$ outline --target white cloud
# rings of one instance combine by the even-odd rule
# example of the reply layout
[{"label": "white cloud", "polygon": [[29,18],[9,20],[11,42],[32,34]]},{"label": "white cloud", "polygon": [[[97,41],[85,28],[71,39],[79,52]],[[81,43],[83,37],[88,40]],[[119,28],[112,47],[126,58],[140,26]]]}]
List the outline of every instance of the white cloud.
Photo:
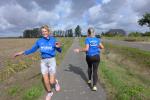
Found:
[{"label": "white cloud", "polygon": [[0,25],[0,29],[3,30],[14,27],[15,26],[7,22],[8,21],[0,17],[0,23],[1,21]]},{"label": "white cloud", "polygon": [[58,15],[62,18],[64,18],[70,15],[71,11],[71,1],[65,0],[67,1],[63,0],[60,0],[60,2],[53,11],[55,13],[60,14]]},{"label": "white cloud", "polygon": [[71,12],[71,1],[69,1],[61,0],[58,5],[55,6],[51,11],[43,9],[40,5],[37,4],[37,2],[33,1],[30,3],[32,7],[32,9],[30,10],[25,9],[24,7],[20,5],[16,2],[9,3],[4,5],[0,6],[0,27],[1,25],[0,31],[5,30],[13,29],[11,30],[13,31],[14,29],[16,33],[17,29],[18,29],[18,33],[19,32],[27,28],[30,28],[42,25],[43,24],[50,24],[52,25],[57,23],[57,25],[62,24],[64,28],[66,24],[64,23],[66,22],[61,23],[62,21],[63,20],[69,16]]},{"label": "white cloud", "polygon": [[146,12],[150,12],[150,7],[149,6],[150,4],[150,0],[128,0],[128,3],[132,8],[135,12],[139,14],[139,16],[141,16]]},{"label": "white cloud", "polygon": [[88,12],[89,10],[88,14],[89,12],[89,18],[90,16],[91,20],[98,19],[100,14],[101,14],[101,5],[100,4],[95,6],[94,6],[90,8],[89,8]]},{"label": "white cloud", "polygon": [[44,24],[52,25],[55,29],[63,29],[74,28],[78,25],[80,25],[81,26],[83,31],[86,32],[87,28],[90,26],[95,26],[99,27],[99,30],[105,30],[111,28],[122,28],[126,30],[127,31],[145,31],[149,28],[139,26],[137,22],[139,18],[141,18],[144,13],[146,12],[150,12],[150,0],[97,0],[65,0],[57,0],[45,1],[45,2],[38,0],[33,0],[29,2],[28,0],[25,1],[21,0],[11,0],[10,2],[1,0],[0,9],[0,34],[3,32],[8,32],[21,34],[24,29],[29,28],[38,27]]},{"label": "white cloud", "polygon": [[105,4],[111,1],[112,0],[102,0],[102,3]]},{"label": "white cloud", "polygon": [[[108,0],[103,0],[102,3],[103,4],[96,5],[90,8],[89,7],[88,16],[89,16],[88,23],[91,24],[92,24],[99,28],[99,30],[103,30],[111,28],[122,28],[126,30],[127,31],[141,31],[145,30],[146,32],[147,28],[145,27],[141,27],[139,26],[137,21],[139,20],[140,16],[146,12],[150,11],[147,5],[149,5],[150,3],[150,1],[148,0],[141,1],[141,0]],[[141,12],[140,10],[141,8]]]}]

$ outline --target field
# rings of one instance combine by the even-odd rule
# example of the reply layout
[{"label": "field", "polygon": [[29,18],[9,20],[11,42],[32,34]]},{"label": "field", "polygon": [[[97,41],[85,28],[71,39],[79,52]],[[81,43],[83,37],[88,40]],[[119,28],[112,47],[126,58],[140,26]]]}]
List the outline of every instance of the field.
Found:
[{"label": "field", "polygon": [[[13,54],[19,51],[25,50],[30,48],[34,43],[37,39],[0,39],[0,47],[1,45],[0,52],[0,91],[0,96],[2,100],[10,100],[35,100],[44,93],[44,90],[41,79],[39,61],[40,60],[39,53],[37,52],[28,56],[23,56],[15,58],[13,58]],[[60,41],[63,43],[63,47],[62,45],[63,52],[62,53],[57,55],[56,57],[57,61],[57,65],[59,65],[65,55],[65,54],[72,43],[73,38],[58,38],[58,41]]]},{"label": "field", "polygon": [[121,36],[116,36],[112,37],[103,37],[104,39],[108,39],[119,40],[133,42],[150,42],[150,37],[147,36],[143,37],[135,37]]},{"label": "field", "polygon": [[[100,80],[101,84],[103,84],[107,92],[108,96],[108,100],[149,100],[150,98],[150,56],[150,52],[146,51],[143,51],[138,49],[121,46],[116,46],[109,44],[104,43],[105,48],[106,49],[102,50],[101,57],[101,62],[99,68],[99,72]],[[83,47],[84,39],[81,39],[80,42]]]}]

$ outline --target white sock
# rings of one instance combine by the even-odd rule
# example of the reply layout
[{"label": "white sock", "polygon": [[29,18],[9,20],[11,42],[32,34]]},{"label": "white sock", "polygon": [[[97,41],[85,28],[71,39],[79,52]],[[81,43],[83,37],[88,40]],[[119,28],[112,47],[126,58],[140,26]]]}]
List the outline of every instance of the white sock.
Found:
[{"label": "white sock", "polygon": [[46,95],[51,96],[53,95],[53,92],[50,92]]}]

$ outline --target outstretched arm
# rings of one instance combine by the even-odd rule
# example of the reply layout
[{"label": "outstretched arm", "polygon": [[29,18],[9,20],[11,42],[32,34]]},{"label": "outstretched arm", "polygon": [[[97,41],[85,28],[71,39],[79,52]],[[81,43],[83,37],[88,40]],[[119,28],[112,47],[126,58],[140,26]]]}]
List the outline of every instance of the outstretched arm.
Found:
[{"label": "outstretched arm", "polygon": [[78,52],[84,52],[88,51],[89,47],[89,45],[87,43],[86,46],[84,48],[78,49],[79,48],[75,49],[74,48],[74,52],[80,53]]},{"label": "outstretched arm", "polygon": [[104,47],[102,43],[100,43],[99,46],[100,49],[104,49]]},{"label": "outstretched arm", "polygon": [[14,57],[16,57],[24,54],[24,51],[20,51],[20,52],[14,54]]},{"label": "outstretched arm", "polygon": [[14,54],[14,58],[15,57],[25,54],[23,55],[28,55],[35,52],[39,47],[37,43],[37,41],[32,47],[31,49],[24,51],[19,52]]}]

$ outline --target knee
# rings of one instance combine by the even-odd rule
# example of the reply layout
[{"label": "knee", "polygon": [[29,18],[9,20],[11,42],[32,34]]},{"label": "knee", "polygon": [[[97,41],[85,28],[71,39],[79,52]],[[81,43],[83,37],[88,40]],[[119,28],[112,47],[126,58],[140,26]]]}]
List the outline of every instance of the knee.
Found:
[{"label": "knee", "polygon": [[50,84],[55,84],[55,80],[54,79],[50,79]]}]

